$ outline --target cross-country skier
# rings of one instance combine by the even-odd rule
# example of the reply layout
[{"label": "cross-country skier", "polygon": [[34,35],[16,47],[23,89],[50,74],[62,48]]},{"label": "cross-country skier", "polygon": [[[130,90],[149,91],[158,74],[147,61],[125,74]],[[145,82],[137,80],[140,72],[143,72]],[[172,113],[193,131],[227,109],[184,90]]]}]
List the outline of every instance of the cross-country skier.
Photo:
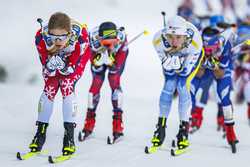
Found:
[{"label": "cross-country skier", "polygon": [[[244,44],[240,49],[238,53],[236,51],[237,57],[236,63],[235,78],[235,82],[236,98],[236,102],[239,103],[243,102],[245,100],[247,103],[247,118],[250,126],[250,48],[249,44]],[[237,39],[237,43],[241,43],[245,41],[249,41],[250,37],[249,15],[247,15],[245,19],[238,26],[237,33],[238,37]]]},{"label": "cross-country skier", "polygon": [[212,75],[216,83],[216,91],[219,102],[222,108],[223,113],[224,117],[224,125],[227,139],[228,143],[232,148],[232,152],[235,153],[236,151],[236,144],[238,141],[235,134],[234,127],[234,123],[233,108],[232,103],[230,98],[230,94],[232,89],[232,79],[233,63],[233,59],[232,48],[235,42],[235,30],[232,26],[231,28],[227,28],[220,32],[216,34],[209,35],[207,34],[202,37],[207,39],[204,41],[204,45],[206,56],[203,65],[209,70],[207,74]]},{"label": "cross-country skier", "polygon": [[124,29],[118,27],[112,22],[103,22],[97,27],[93,29],[90,33],[91,51],[92,51],[91,60],[91,70],[93,77],[91,86],[89,90],[88,101],[88,107],[87,111],[84,125],[83,129],[79,134],[79,140],[82,141],[86,139],[93,131],[95,126],[96,109],[99,102],[100,96],[100,90],[104,81],[106,71],[108,71],[108,79],[110,87],[112,92],[111,97],[113,108],[113,123],[112,121],[113,129],[113,135],[114,141],[121,136],[123,136],[123,121],[122,116],[123,112],[122,103],[122,95],[123,95],[121,86],[120,81],[121,76],[124,70],[125,65],[128,54],[127,39]]},{"label": "cross-country skier", "polygon": [[46,132],[53,109],[54,99],[59,89],[60,89],[63,97],[63,104],[62,108],[64,125],[65,131],[63,141],[63,146],[62,151],[63,155],[70,155],[75,152],[74,133],[74,129],[76,125],[75,120],[77,106],[75,96],[75,85],[82,75],[86,64],[90,56],[90,46],[86,27],[75,22],[67,15],[65,13],[57,12],[51,16],[47,25],[45,25],[36,33],[35,42],[39,55],[42,66],[42,73],[45,84],[42,94],[39,101],[37,124],[37,131],[29,147],[32,152],[39,152],[41,151],[46,139]]},{"label": "cross-country skier", "polygon": [[179,125],[179,131],[177,135],[177,145],[179,150],[185,149],[189,146],[188,135],[189,124],[189,120],[191,105],[191,98],[189,89],[191,81],[200,65],[202,58],[202,41],[200,33],[194,25],[187,21],[183,18],[179,16],[174,17],[169,19],[167,23],[165,28],[161,30],[156,33],[153,40],[153,44],[159,57],[161,61],[163,72],[165,79],[164,87],[161,93],[159,103],[160,111],[156,130],[151,141],[153,146],[149,148],[146,147],[146,153],[150,153],[157,149],[164,142],[165,136],[165,130],[173,99],[173,92],[177,89],[179,97],[179,103],[178,107],[180,124]]},{"label": "cross-country skier", "polygon": [[[192,115],[190,132],[192,133],[199,129],[201,127],[203,119],[203,112],[204,108],[207,103],[209,95],[209,89],[212,84],[214,79],[212,75],[210,73],[208,68],[203,64],[192,81],[191,84],[192,84],[191,89],[192,104],[192,108],[191,117]],[[219,29],[217,25],[218,24],[224,23],[224,17],[221,15],[215,15],[210,17],[209,22],[209,26],[205,28],[202,31],[202,35],[203,41],[205,44],[208,40],[208,39],[214,36],[219,34]],[[223,127],[224,123],[224,119],[222,110],[220,104],[218,104],[218,112],[217,121],[218,127]],[[206,56],[206,51],[205,54]]]}]

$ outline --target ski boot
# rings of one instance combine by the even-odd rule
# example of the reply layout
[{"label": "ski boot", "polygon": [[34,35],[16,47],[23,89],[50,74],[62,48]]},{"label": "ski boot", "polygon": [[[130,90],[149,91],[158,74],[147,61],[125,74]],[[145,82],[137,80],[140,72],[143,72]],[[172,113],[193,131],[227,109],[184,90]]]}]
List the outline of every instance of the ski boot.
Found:
[{"label": "ski boot", "polygon": [[189,146],[188,135],[189,123],[185,121],[181,121],[181,123],[179,127],[179,131],[176,137],[177,137],[177,145],[178,149],[183,149]]},{"label": "ski boot", "polygon": [[199,129],[200,129],[202,123],[203,117],[203,108],[197,107],[196,107],[192,110],[191,117],[192,115],[191,122],[191,128],[190,132],[191,134],[198,130]]},{"label": "ski boot", "polygon": [[83,130],[79,132],[78,139],[79,141],[83,141],[91,135],[93,131],[95,124],[95,120],[96,114],[94,110],[90,109],[88,109],[85,120],[85,122]]},{"label": "ski boot", "polygon": [[36,124],[38,126],[37,131],[30,145],[29,146],[30,150],[31,148],[31,152],[39,152],[41,151],[46,139],[46,132],[48,125],[48,123],[45,123],[37,121]]},{"label": "ski boot", "polygon": [[111,140],[108,136],[108,144],[112,144],[118,141],[118,139],[124,135],[123,132],[124,127],[123,126],[122,115],[122,111],[120,110],[118,111],[114,111],[112,124],[113,128],[113,141],[111,141]]},{"label": "ski boot", "polygon": [[232,153],[236,153],[236,144],[239,142],[236,137],[234,129],[234,124],[226,124],[225,127],[226,136],[228,144],[231,146],[232,152]]},{"label": "ski boot", "polygon": [[217,121],[217,131],[221,131],[221,129],[224,133],[225,132],[224,117],[223,111],[221,107],[219,106],[218,106]]},{"label": "ski boot", "polygon": [[177,156],[182,154],[186,152],[187,151],[190,144],[188,140],[188,134],[189,126],[189,122],[183,121],[182,120],[179,127],[179,131],[176,137],[177,137],[177,149],[175,149],[175,143],[173,140],[172,144],[171,155],[173,156]]},{"label": "ski boot", "polygon": [[74,123],[64,122],[64,127],[65,129],[63,141],[63,145],[62,152],[64,156],[68,155],[72,155],[75,151],[76,150],[74,140],[74,129],[76,126],[76,124]]},{"label": "ski boot", "polygon": [[159,117],[158,120],[158,122],[156,126],[157,129],[156,130],[154,133],[153,138],[151,140],[152,146],[150,147],[146,146],[145,149],[145,153],[149,154],[152,153],[156,152],[163,143],[165,138],[165,134],[166,122],[166,118],[164,117]]},{"label": "ski boot", "polygon": [[158,119],[158,123],[156,127],[157,128],[151,141],[154,147],[155,146],[161,146],[163,144],[165,137],[166,120],[166,118],[159,117]]}]

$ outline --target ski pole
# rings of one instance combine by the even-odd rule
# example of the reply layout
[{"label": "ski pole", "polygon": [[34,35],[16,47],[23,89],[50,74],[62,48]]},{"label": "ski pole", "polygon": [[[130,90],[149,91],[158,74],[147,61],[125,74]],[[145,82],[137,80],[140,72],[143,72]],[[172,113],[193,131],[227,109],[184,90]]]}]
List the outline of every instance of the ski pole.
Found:
[{"label": "ski pole", "polygon": [[161,13],[163,17],[163,23],[165,29],[166,26],[166,14],[163,10]]},{"label": "ski pole", "polygon": [[41,18],[37,18],[37,22],[40,24],[42,32],[43,32],[43,25],[42,24],[43,20]]},{"label": "ski pole", "polygon": [[144,32],[141,32],[131,39],[127,44],[127,46],[132,43],[132,42],[136,40],[143,35],[147,35],[150,33],[146,30],[142,31]]},{"label": "ski pole", "polygon": [[240,50],[239,49],[244,45],[246,45],[250,46],[250,39],[248,39],[235,46],[231,49],[232,52],[236,52]]}]

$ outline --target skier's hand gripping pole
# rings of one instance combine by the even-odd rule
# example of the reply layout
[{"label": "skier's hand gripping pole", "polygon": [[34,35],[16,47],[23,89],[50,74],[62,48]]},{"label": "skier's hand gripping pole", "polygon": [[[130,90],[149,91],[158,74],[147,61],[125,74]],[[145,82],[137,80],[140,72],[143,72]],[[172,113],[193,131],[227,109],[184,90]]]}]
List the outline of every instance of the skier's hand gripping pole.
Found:
[{"label": "skier's hand gripping pole", "polygon": [[37,21],[40,25],[42,33],[43,31],[43,20],[41,18],[37,18]]}]

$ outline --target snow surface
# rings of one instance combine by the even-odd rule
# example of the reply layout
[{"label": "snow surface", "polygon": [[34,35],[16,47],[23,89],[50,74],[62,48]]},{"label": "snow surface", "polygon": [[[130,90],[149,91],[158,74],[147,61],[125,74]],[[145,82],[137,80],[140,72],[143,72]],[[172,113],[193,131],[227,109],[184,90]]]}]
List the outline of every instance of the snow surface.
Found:
[{"label": "snow surface", "polygon": [[[204,123],[200,131],[190,136],[191,146],[191,151],[179,157],[170,157],[170,145],[178,130],[178,123],[177,100],[174,101],[168,124],[166,140],[161,151],[151,155],[146,155],[143,148],[150,143],[158,116],[158,100],[163,83],[163,79],[159,60],[152,46],[151,41],[154,33],[162,27],[161,10],[165,10],[168,17],[173,15],[180,0],[173,1],[167,0],[144,1],[138,0],[61,0],[10,0],[6,1],[2,0],[0,8],[0,46],[0,63],[6,66],[9,74],[8,82],[0,85],[0,167],[10,167],[49,166],[46,154],[26,161],[16,161],[16,151],[24,152],[29,150],[28,146],[36,130],[35,123],[37,116],[37,110],[38,100],[43,88],[43,83],[41,75],[41,68],[34,44],[34,35],[40,25],[35,21],[38,16],[47,21],[51,14],[57,11],[62,11],[79,21],[88,24],[90,29],[106,20],[111,20],[125,27],[130,39],[145,29],[152,33],[148,36],[143,36],[130,46],[130,52],[122,79],[122,85],[124,92],[124,114],[125,136],[124,141],[112,146],[106,144],[107,135],[112,135],[112,106],[110,100],[111,93],[107,81],[102,89],[100,102],[97,113],[97,120],[94,137],[83,143],[76,142],[77,147],[76,158],[55,166],[83,167],[81,166],[98,167],[169,166],[201,166],[205,167],[218,166],[235,167],[249,164],[250,143],[250,128],[247,123],[246,116],[246,105],[235,106],[236,132],[240,141],[237,154],[232,154],[226,142],[216,130],[216,118],[217,110],[216,105],[212,100],[208,105],[204,114]],[[59,94],[55,101],[54,111],[47,134],[47,141],[43,148],[53,155],[61,154],[63,133],[63,126],[61,108],[61,95]],[[77,85],[76,89],[79,106],[79,111],[77,119],[76,138],[83,125],[87,104],[87,95],[91,80],[91,76],[88,63],[85,73]]]}]

